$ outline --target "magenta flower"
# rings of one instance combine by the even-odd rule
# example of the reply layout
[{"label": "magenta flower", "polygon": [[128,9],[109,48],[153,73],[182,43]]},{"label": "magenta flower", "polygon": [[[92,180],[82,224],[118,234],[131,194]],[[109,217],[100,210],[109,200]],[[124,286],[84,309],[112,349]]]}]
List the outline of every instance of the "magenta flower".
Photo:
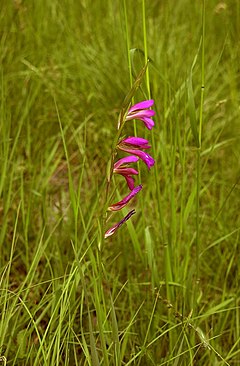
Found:
[{"label": "magenta flower", "polygon": [[106,232],[104,237],[106,238],[112,235],[117,231],[119,227],[129,219],[130,219],[131,216],[137,212],[134,209],[130,211],[121,221],[114,225],[109,229]]},{"label": "magenta flower", "polygon": [[133,190],[134,188],[134,177],[133,179],[132,175],[138,175],[138,171],[134,169],[129,167],[128,163],[136,162],[140,159],[136,156],[131,155],[126,157],[125,157],[117,161],[114,165],[113,173],[119,174],[123,176],[126,180],[127,183],[130,190]]},{"label": "magenta flower", "polygon": [[135,119],[142,120],[147,128],[150,130],[154,127],[154,122],[151,117],[155,116],[155,111],[147,108],[149,108],[154,104],[154,100],[150,99],[152,100],[146,100],[136,104],[131,107],[130,108],[128,112],[126,117],[126,121]]},{"label": "magenta flower", "polygon": [[134,137],[130,137],[120,141],[118,145],[118,148],[123,151],[137,156],[141,159],[142,159],[149,169],[154,165],[155,161],[150,155],[139,149],[147,149],[151,147],[148,144],[148,140],[142,139],[144,138]]},{"label": "magenta flower", "polygon": [[140,186],[135,187],[127,196],[120,201],[108,207],[108,210],[111,211],[116,211],[120,210],[127,205],[132,198],[142,189],[142,185],[138,185]]}]

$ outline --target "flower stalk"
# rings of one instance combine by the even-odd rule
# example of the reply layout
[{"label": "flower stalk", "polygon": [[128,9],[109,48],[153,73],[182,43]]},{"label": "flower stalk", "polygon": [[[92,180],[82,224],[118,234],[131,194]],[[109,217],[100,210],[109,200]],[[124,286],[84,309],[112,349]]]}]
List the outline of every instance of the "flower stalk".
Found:
[{"label": "flower stalk", "polygon": [[[149,100],[145,100],[133,105],[128,104],[128,107],[121,111],[118,121],[118,130],[112,146],[111,158],[108,165],[107,176],[106,201],[105,212],[115,212],[119,211],[128,205],[131,200],[142,190],[142,184],[140,184],[135,187],[135,182],[134,177],[139,174],[138,170],[130,165],[142,160],[150,170],[154,165],[155,162],[152,156],[145,152],[146,149],[150,149],[149,141],[141,137],[132,136],[121,138],[126,121],[138,120],[142,121],[147,129],[150,130],[154,127],[154,122],[151,118],[156,114],[151,108],[154,103],[153,99]],[[111,181],[114,174],[122,176],[125,180],[130,191],[125,197],[118,202],[109,205],[109,194]],[[126,221],[130,219],[135,212],[135,210],[131,210],[125,217],[106,231],[104,237],[107,238],[115,233]],[[120,151],[129,155],[120,158],[115,163],[116,154]]]}]

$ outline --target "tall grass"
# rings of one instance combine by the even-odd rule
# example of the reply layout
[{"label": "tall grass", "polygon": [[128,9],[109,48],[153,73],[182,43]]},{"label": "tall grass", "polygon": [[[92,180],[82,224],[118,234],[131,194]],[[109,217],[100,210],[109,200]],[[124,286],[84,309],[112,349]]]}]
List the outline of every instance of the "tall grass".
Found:
[{"label": "tall grass", "polygon": [[[0,205],[0,364],[21,365],[237,365],[240,359],[239,268],[239,160],[240,156],[239,101],[239,57],[240,1],[214,2],[138,0],[134,2],[122,1],[28,1],[2,1],[0,13],[1,31]],[[101,218],[105,192],[106,168],[122,103],[136,76],[149,57],[150,61],[144,80],[134,97],[135,102],[151,97],[155,100],[155,127],[152,133],[152,150],[156,163],[150,174],[142,166],[140,176],[145,188],[135,205],[137,213],[118,233],[102,243]],[[134,126],[129,123],[127,132],[138,131],[144,136],[144,128],[138,121]],[[121,191],[121,185],[116,185],[116,193]]]}]

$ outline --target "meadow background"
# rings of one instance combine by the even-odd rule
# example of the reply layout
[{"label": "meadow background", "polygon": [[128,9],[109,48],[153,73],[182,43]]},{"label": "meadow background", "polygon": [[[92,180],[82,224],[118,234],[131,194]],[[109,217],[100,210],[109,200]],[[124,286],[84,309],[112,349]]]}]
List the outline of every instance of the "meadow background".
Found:
[{"label": "meadow background", "polygon": [[[1,108],[0,135],[0,365],[174,365],[240,365],[239,229],[240,225],[240,127],[239,122],[240,88],[240,4],[239,0],[217,1],[163,0],[93,0],[2,0],[0,11]],[[141,165],[141,178],[144,188],[133,205],[137,212],[115,235],[101,242],[101,221],[106,179],[106,168],[121,106],[137,74],[143,67],[148,56],[151,60],[141,86],[133,98],[135,102],[151,97],[155,100],[155,127],[149,135],[140,122],[135,123],[140,135],[149,139],[152,145],[151,153],[157,162],[150,172]],[[125,183],[118,179],[116,194],[125,195]],[[120,212],[114,216],[114,221],[120,220],[124,215]],[[133,134],[132,124],[128,123],[127,132]]]}]

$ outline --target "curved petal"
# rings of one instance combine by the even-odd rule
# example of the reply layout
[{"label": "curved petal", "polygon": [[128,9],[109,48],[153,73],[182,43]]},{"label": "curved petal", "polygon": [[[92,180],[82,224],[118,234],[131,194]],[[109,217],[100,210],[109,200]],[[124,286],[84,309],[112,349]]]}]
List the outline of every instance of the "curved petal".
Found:
[{"label": "curved petal", "polygon": [[148,108],[150,107],[154,104],[154,100],[152,99],[148,100],[146,100],[138,103],[134,105],[131,108],[130,106],[129,113],[130,113],[137,110],[142,109]]},{"label": "curved petal", "polygon": [[147,128],[150,130],[154,127],[155,124],[153,120],[150,118],[145,117],[145,118],[142,119],[142,120]]},{"label": "curved petal", "polygon": [[131,154],[134,154],[140,158],[146,164],[149,169],[155,164],[155,161],[150,155],[143,151],[135,149],[128,149],[127,147],[123,147],[120,145],[119,144],[119,148],[124,151]]},{"label": "curved petal", "polygon": [[138,157],[131,155],[126,157],[125,157],[118,160],[114,165],[114,169],[116,169],[120,167],[121,165],[131,163],[136,162],[140,159]]},{"label": "curved petal", "polygon": [[136,212],[134,209],[130,211],[121,221],[114,225],[109,229],[106,232],[104,237],[106,238],[112,235],[117,231],[119,227],[121,227],[123,223],[124,223],[129,219],[130,219],[132,215],[136,213]]},{"label": "curved petal", "polygon": [[138,145],[144,145],[148,144],[148,140],[145,139],[140,137],[130,136],[126,138],[121,141],[125,142],[129,144]]},{"label": "curved petal", "polygon": [[[134,178],[130,175],[137,175],[140,173],[135,169],[127,166],[125,167],[114,168],[113,173],[122,175],[126,180],[128,186],[130,190],[133,190],[134,188]],[[138,159],[137,156],[136,158]]]},{"label": "curved petal", "polygon": [[148,117],[149,118],[154,116],[155,115],[155,111],[153,110],[140,110],[135,112],[129,113],[128,114],[126,118],[126,120],[135,119],[141,119],[145,117]]},{"label": "curved petal", "polygon": [[121,141],[120,140],[120,144],[125,143],[129,145],[133,145],[131,146],[135,148],[135,147],[143,149],[147,149],[151,147],[151,146],[147,144],[150,143],[146,139],[138,137],[133,137],[129,136],[131,137],[126,138]]},{"label": "curved petal", "polygon": [[154,124],[154,122],[151,117],[156,113],[153,111],[149,111],[143,110],[145,111],[140,111],[136,113],[129,114],[126,118],[126,122],[127,121],[135,119],[143,121],[146,127],[150,130],[153,128]]},{"label": "curved petal", "polygon": [[128,186],[131,191],[134,189],[134,178],[129,175],[123,175],[126,180]]},{"label": "curved petal", "polygon": [[137,170],[133,168],[128,167],[122,168],[121,167],[116,169],[114,167],[114,173],[120,174],[123,175],[137,175],[139,174]]},{"label": "curved petal", "polygon": [[155,160],[148,154],[140,150],[136,150],[135,153],[138,157],[142,159],[147,166],[149,170],[155,163]]},{"label": "curved petal", "polygon": [[138,185],[140,186],[135,187],[127,196],[120,201],[116,203],[109,206],[108,210],[112,211],[116,211],[120,210],[127,205],[130,200],[142,189],[142,185]]}]

